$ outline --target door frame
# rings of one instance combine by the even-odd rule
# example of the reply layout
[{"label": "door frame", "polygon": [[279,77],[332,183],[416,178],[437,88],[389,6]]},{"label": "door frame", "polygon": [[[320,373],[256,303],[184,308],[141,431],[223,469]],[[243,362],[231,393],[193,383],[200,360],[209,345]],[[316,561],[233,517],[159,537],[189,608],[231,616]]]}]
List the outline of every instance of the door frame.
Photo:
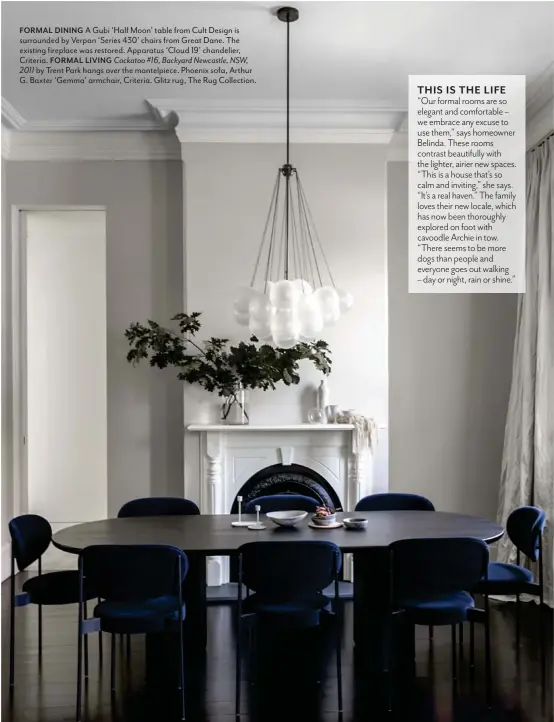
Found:
[{"label": "door frame", "polygon": [[26,296],[27,285],[26,264],[27,238],[26,234],[25,213],[35,211],[56,212],[100,211],[106,213],[106,229],[107,227],[107,207],[95,205],[48,205],[24,204],[11,206],[11,295],[12,307],[11,311],[12,327],[12,386],[13,470],[12,483],[13,501],[12,518],[28,512],[28,483],[27,470],[28,466],[27,445],[27,349],[26,337],[27,329]]}]

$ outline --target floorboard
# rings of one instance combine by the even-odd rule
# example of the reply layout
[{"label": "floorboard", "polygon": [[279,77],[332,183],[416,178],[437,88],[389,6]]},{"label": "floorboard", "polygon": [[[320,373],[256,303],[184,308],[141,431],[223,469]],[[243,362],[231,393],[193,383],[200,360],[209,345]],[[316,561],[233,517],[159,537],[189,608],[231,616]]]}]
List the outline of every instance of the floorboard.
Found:
[{"label": "floorboard", "polygon": [[[554,722],[552,676],[552,610],[547,608],[547,668],[542,681],[538,637],[538,606],[523,604],[522,644],[518,655],[515,648],[515,604],[492,602],[491,620],[493,649],[493,709],[486,708],[484,689],[484,641],[482,627],[476,626],[476,669],[472,680],[469,668],[469,632],[466,628],[458,685],[452,687],[450,629],[436,629],[433,645],[429,644],[427,628],[417,629],[417,676],[412,683],[398,680],[393,688],[394,713],[387,713],[385,680],[368,677],[353,659],[351,603],[345,603],[343,647],[344,722],[388,721],[396,722]],[[16,686],[10,697],[8,680],[9,618],[9,584],[2,584],[2,722],[64,722],[75,719],[76,649],[76,606],[44,608],[43,655],[39,660],[37,641],[37,609],[33,606],[16,609]],[[305,650],[290,648],[287,654],[265,647],[253,668],[263,679],[253,686],[248,678],[243,683],[243,722],[267,722],[280,721],[325,722],[338,719],[335,665],[332,644],[317,654],[322,671],[320,680],[309,672],[313,659],[308,664]],[[145,689],[145,649],[143,637],[133,638],[130,659],[118,639],[117,691],[113,698],[110,692],[109,635],[104,635],[104,660],[100,662],[96,635],[90,635],[90,676],[86,689],[84,719],[88,722],[128,721],[135,722],[179,720],[175,698],[148,695]],[[209,638],[205,658],[190,655],[187,659],[187,721],[192,722],[231,722],[235,717],[235,633],[232,605],[211,605],[208,610]]]}]

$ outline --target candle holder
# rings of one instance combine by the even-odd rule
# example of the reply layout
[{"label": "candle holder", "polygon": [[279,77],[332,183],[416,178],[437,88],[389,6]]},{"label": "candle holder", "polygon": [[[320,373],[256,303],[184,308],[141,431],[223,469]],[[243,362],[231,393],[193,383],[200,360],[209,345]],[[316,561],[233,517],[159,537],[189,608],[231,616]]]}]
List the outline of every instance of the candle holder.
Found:
[{"label": "candle holder", "polygon": [[238,507],[238,520],[232,522],[232,527],[248,527],[252,522],[242,520],[242,503],[243,499],[242,495],[237,497]]},{"label": "candle holder", "polygon": [[256,522],[252,524],[249,524],[248,528],[252,530],[262,530],[266,529],[266,526],[261,522],[260,521],[260,513],[261,509],[260,505],[256,505],[255,508],[256,513],[257,517]]}]

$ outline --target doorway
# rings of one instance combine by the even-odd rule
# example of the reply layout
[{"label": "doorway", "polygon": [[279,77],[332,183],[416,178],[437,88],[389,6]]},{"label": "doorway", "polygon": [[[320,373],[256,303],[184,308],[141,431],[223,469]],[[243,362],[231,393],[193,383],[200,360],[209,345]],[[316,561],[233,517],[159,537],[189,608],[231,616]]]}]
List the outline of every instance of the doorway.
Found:
[{"label": "doorway", "polygon": [[[20,272],[21,393],[22,429],[20,491],[21,513],[34,513],[48,518],[54,531],[73,524],[107,517],[107,333],[106,310],[106,214],[104,210],[27,210],[19,212]],[[75,559],[53,548],[43,558],[44,569],[74,567]]]}]

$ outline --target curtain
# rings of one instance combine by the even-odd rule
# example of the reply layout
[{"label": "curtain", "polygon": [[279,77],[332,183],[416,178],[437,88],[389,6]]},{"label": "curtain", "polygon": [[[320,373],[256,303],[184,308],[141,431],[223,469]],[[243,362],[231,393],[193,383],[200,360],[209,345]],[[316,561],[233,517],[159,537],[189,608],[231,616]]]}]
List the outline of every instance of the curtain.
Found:
[{"label": "curtain", "polygon": [[[543,562],[545,578],[545,602],[554,607],[553,581],[554,551],[554,300],[553,290],[554,278],[553,228],[554,192],[554,137],[550,136],[527,155],[526,222],[526,293],[519,296],[511,388],[504,440],[498,519],[504,526],[510,512],[522,505],[535,505],[544,509],[547,516],[547,524],[543,541]],[[505,534],[498,548],[498,561],[515,562],[515,549]]]}]

